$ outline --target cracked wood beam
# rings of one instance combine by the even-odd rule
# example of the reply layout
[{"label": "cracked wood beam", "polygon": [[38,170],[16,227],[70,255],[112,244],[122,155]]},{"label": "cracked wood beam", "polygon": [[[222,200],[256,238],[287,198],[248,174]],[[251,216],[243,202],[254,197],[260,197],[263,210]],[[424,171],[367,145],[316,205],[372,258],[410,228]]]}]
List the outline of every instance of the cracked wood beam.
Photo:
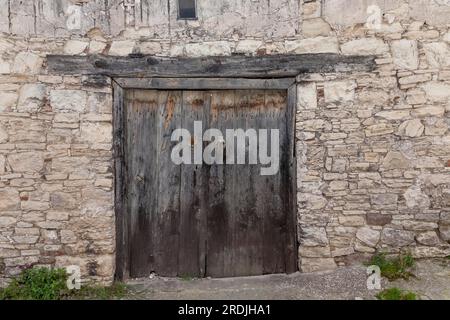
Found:
[{"label": "cracked wood beam", "polygon": [[123,57],[98,55],[82,56],[52,55],[47,56],[48,70],[50,74],[63,75],[104,75],[114,77],[169,77],[187,78],[198,77],[231,78],[235,77],[246,78],[275,78],[294,77],[303,73],[358,72],[372,71],[375,67],[375,56],[347,56],[325,53],[321,54],[277,55],[251,57],[247,56],[234,56],[191,58],[160,57],[139,55],[134,55]]}]

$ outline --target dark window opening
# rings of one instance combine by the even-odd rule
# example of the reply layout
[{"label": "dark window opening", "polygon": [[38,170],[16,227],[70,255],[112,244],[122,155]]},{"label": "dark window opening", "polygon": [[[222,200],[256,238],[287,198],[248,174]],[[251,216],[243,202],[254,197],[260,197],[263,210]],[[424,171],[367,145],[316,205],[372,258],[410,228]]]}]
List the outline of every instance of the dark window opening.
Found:
[{"label": "dark window opening", "polygon": [[197,18],[196,11],[196,0],[178,0],[179,4],[179,19],[195,19]]}]

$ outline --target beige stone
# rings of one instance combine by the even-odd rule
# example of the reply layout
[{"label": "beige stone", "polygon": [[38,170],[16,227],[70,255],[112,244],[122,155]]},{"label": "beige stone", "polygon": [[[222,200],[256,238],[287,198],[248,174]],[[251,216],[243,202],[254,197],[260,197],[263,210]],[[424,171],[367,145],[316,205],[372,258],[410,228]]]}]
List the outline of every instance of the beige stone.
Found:
[{"label": "beige stone", "polygon": [[428,43],[424,44],[424,48],[427,60],[429,65],[434,68],[445,68],[450,67],[450,49],[449,44],[442,42],[437,42],[433,43]]},{"label": "beige stone", "polygon": [[17,109],[20,112],[35,112],[39,111],[42,106],[44,105],[46,93],[46,86],[41,84],[27,84],[21,87]]},{"label": "beige stone", "polygon": [[425,91],[427,98],[433,102],[448,102],[450,99],[450,84],[448,84],[444,82],[429,82],[422,85],[421,88]]},{"label": "beige stone", "polygon": [[10,63],[0,58],[0,75],[5,74],[9,74],[11,72],[11,68]]},{"label": "beige stone", "polygon": [[134,48],[136,44],[135,41],[131,40],[116,40],[118,41],[113,41],[109,50],[108,54],[114,56],[125,56],[130,54],[133,53]]},{"label": "beige stone", "polygon": [[8,155],[7,159],[9,164],[14,172],[21,172],[32,173],[39,172],[43,169],[44,165],[44,158],[42,153],[36,152],[25,152],[21,153],[17,153]]},{"label": "beige stone", "polygon": [[70,40],[66,42],[64,49],[64,53],[70,55],[79,55],[85,52],[89,44],[89,42],[80,40]]},{"label": "beige stone", "polygon": [[336,37],[316,37],[316,38],[297,40],[292,40],[286,41],[285,46],[288,53],[296,53],[300,54],[305,53],[339,53],[339,48],[338,41]]},{"label": "beige stone", "polygon": [[89,53],[92,54],[102,54],[106,48],[107,47],[107,43],[103,41],[92,40],[89,44]]},{"label": "beige stone", "polygon": [[375,116],[390,120],[401,120],[409,118],[410,114],[410,111],[408,110],[391,110],[387,111],[382,111],[375,114]]},{"label": "beige stone", "polygon": [[367,137],[372,137],[376,136],[389,134],[394,132],[392,125],[385,123],[379,123],[381,124],[377,124],[369,126],[365,131],[365,133]]},{"label": "beige stone", "polygon": [[324,89],[325,93],[325,103],[342,103],[349,102],[353,101],[355,97],[355,93],[356,83],[353,81],[337,81],[333,82],[329,82],[325,83]]},{"label": "beige stone", "polygon": [[189,43],[185,45],[185,51],[187,55],[191,57],[212,56],[226,56],[231,55],[231,47],[229,42],[225,41],[212,41],[214,42]]},{"label": "beige stone", "polygon": [[14,92],[8,92],[0,91],[0,111],[10,111],[10,109],[16,105],[18,98],[18,94]]},{"label": "beige stone", "polygon": [[331,31],[331,29],[330,25],[320,18],[317,18],[313,19],[308,19],[303,21],[302,25],[302,29],[301,29],[304,37],[307,38],[312,38],[320,36],[326,36],[330,35]]},{"label": "beige stone", "polygon": [[86,142],[95,143],[112,143],[112,125],[109,123],[102,123],[82,122],[80,127],[81,131],[81,139]]},{"label": "beige stone", "polygon": [[79,90],[51,90],[50,95],[50,104],[54,111],[63,112],[81,112],[85,111],[87,102],[87,95],[85,91]]},{"label": "beige stone", "polygon": [[400,169],[405,169],[410,167],[410,161],[406,158],[402,152],[396,151],[390,151],[383,160],[382,165],[382,166],[385,170]]},{"label": "beige stone", "polygon": [[421,74],[417,75],[414,75],[410,76],[402,77],[398,80],[401,85],[405,85],[418,83],[430,81],[432,78],[431,74]]},{"label": "beige stone", "polygon": [[379,55],[385,53],[389,51],[389,47],[383,40],[375,38],[360,38],[362,39],[352,40],[341,45],[341,51],[343,54],[354,55]]},{"label": "beige stone", "polygon": [[420,137],[423,133],[425,128],[421,121],[419,119],[415,119],[413,120],[409,120],[402,123],[399,127],[398,132],[397,134],[403,136],[412,137]]},{"label": "beige stone", "polygon": [[427,107],[422,107],[414,109],[413,109],[412,113],[414,116],[423,118],[424,117],[439,117],[443,116],[445,112],[445,108],[441,106],[425,106]]},{"label": "beige stone", "polygon": [[309,257],[313,258],[315,257],[317,258],[330,257],[331,255],[330,247],[314,246],[316,247],[300,246],[299,249],[299,255],[302,257]]},{"label": "beige stone", "polygon": [[317,107],[317,91],[316,84],[314,83],[306,83],[302,84],[299,84],[297,87],[298,93],[297,98],[298,96],[298,109],[316,109]]},{"label": "beige stone", "polygon": [[366,245],[370,247],[376,247],[380,239],[380,231],[371,229],[372,228],[365,227],[361,227],[363,228],[359,228],[356,234],[356,238],[363,242]]},{"label": "beige stone", "polygon": [[142,42],[138,43],[137,48],[138,51],[143,54],[153,55],[161,53],[162,49],[161,44],[157,41],[145,41],[147,42]]},{"label": "beige stone", "polygon": [[9,137],[9,135],[5,126],[0,123],[0,143],[6,143],[8,141]]},{"label": "beige stone", "polygon": [[239,41],[236,47],[235,52],[238,53],[251,54],[255,54],[259,48],[263,47],[263,42],[260,40],[253,40],[249,39],[247,40],[243,40]]},{"label": "beige stone", "polygon": [[395,66],[400,69],[414,70],[418,68],[419,62],[418,58],[419,56],[418,49],[416,41],[402,39],[402,40],[393,41],[391,47]]},{"label": "beige stone", "polygon": [[337,268],[337,266],[333,258],[310,258],[302,257],[300,260],[300,270],[305,273],[317,272],[322,271],[328,271],[333,270]]},{"label": "beige stone", "polygon": [[414,208],[423,209],[428,209],[430,206],[431,202],[428,196],[421,190],[420,186],[416,185],[409,187],[408,189],[403,195],[405,199],[407,207],[411,209],[416,209]]},{"label": "beige stone", "polygon": [[43,59],[37,55],[33,53],[29,52],[19,52],[15,58],[13,66],[11,72],[17,74],[25,74],[23,75],[37,74],[40,72],[43,64]]}]

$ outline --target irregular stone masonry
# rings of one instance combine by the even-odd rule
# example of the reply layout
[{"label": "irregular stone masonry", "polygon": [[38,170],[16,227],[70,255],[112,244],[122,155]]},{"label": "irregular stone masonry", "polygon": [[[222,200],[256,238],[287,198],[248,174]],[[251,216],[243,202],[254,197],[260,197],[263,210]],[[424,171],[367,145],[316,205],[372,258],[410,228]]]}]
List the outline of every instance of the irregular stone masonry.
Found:
[{"label": "irregular stone masonry", "polygon": [[[50,5],[56,0],[39,0],[40,6],[34,7],[32,2],[0,0],[0,286],[26,267],[35,265],[54,266],[80,265],[84,278],[109,283],[114,276],[115,242],[112,159],[112,95],[109,81],[99,82],[84,76],[49,75],[46,69],[46,55],[51,54],[83,55],[94,54],[124,55],[139,53],[166,56],[197,56],[243,54],[326,53],[377,55],[377,69],[371,73],[307,74],[299,76],[297,123],[299,269],[304,272],[333,269],[340,265],[351,264],[379,250],[394,252],[408,249],[417,257],[450,256],[450,32],[448,26],[450,7],[447,2],[417,0],[373,1],[383,14],[379,25],[365,24],[378,14],[376,9],[370,13],[355,0],[342,1],[286,0],[273,2],[259,1],[221,1],[222,5],[206,5],[207,0],[199,0],[199,20],[191,21],[176,20],[176,0],[170,0],[170,12],[157,1],[141,1],[126,7],[121,6],[122,1],[80,1],[58,0],[59,6]],[[83,15],[82,24],[73,26],[67,21],[80,11]]]}]

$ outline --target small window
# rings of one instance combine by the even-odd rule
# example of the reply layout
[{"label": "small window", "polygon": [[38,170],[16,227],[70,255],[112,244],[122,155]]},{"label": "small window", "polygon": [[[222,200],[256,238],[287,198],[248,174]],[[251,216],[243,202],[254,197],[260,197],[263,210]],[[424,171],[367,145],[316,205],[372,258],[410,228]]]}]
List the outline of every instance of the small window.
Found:
[{"label": "small window", "polygon": [[197,18],[196,11],[196,0],[178,0],[179,4],[179,13],[178,18],[181,19],[195,19]]}]

